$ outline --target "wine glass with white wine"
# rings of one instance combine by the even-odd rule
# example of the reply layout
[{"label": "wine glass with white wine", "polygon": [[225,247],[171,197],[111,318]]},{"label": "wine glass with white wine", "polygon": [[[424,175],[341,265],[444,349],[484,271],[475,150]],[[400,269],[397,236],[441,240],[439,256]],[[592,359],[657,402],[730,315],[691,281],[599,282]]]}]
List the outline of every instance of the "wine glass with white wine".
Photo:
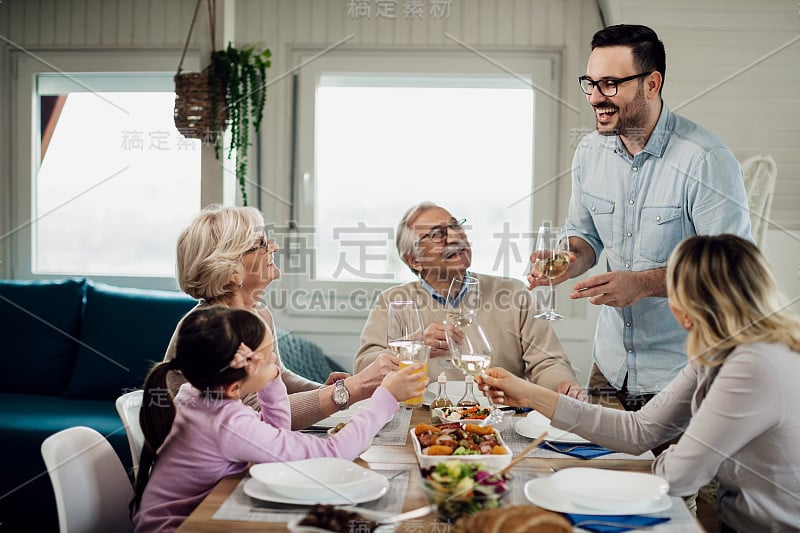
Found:
[{"label": "wine glass with white wine", "polygon": [[532,264],[533,269],[531,273],[536,277],[548,279],[549,287],[548,308],[543,312],[535,316],[535,318],[549,320],[558,320],[566,318],[555,311],[555,292],[552,281],[566,272],[569,266],[570,259],[569,250],[569,240],[566,232],[557,227],[552,227],[546,222],[538,230],[536,246],[534,253],[535,260]]},{"label": "wine glass with white wine", "polygon": [[[473,316],[469,323],[459,325],[449,319],[444,321],[445,332],[451,355],[451,362],[466,375],[470,375],[476,378],[492,365],[492,349],[491,344],[477,317]],[[504,414],[495,403],[491,403],[491,410],[489,416],[482,421],[481,425],[497,425],[502,422]]]},{"label": "wine glass with white wine", "polygon": [[[390,352],[400,360],[399,369],[419,363],[426,363],[421,373],[423,380],[428,374],[428,360],[430,349],[423,343],[423,336],[424,332],[422,318],[419,306],[416,301],[394,301],[389,303],[387,322],[387,343]],[[418,407],[422,405],[422,395],[400,402],[407,407]]]},{"label": "wine glass with white wine", "polygon": [[469,324],[478,312],[481,304],[480,300],[479,281],[475,276],[465,275],[462,278],[457,276],[452,279],[448,292],[446,304],[447,308],[447,318],[453,323],[459,326]]},{"label": "wine glass with white wine", "polygon": [[[480,300],[479,281],[476,277],[468,275],[454,277],[451,281],[445,305],[446,309],[446,317],[449,322],[459,327],[469,324],[477,314],[480,307]],[[438,364],[442,367],[448,369],[455,368],[454,364],[448,358],[438,358]]]}]

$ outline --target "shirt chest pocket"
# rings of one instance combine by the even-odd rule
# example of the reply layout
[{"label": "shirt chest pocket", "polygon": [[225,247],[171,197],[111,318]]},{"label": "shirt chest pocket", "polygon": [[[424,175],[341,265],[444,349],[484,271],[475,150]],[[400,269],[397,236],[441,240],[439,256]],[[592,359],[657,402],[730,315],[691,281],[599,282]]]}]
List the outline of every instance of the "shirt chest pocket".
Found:
[{"label": "shirt chest pocket", "polygon": [[611,248],[615,245],[613,223],[613,216],[615,205],[614,201],[605,199],[586,193],[582,193],[581,198],[581,203],[591,217],[596,229],[598,236],[601,240],[605,248]]},{"label": "shirt chest pocket", "polygon": [[672,250],[682,238],[682,211],[680,206],[654,206],[652,207],[642,207],[639,250],[642,257],[648,260],[665,264]]}]

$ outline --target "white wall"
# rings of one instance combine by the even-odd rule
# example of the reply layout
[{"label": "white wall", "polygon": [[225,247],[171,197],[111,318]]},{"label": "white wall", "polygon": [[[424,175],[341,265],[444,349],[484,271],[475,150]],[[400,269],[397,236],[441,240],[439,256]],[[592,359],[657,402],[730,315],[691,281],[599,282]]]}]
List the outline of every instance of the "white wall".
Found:
[{"label": "white wall", "polygon": [[[767,246],[783,289],[791,299],[799,297],[800,223],[797,206],[800,196],[800,43],[795,42],[776,54],[769,54],[798,36],[800,25],[796,0],[600,0],[607,23],[643,23],[654,27],[667,46],[668,66],[664,98],[673,109],[690,100],[679,112],[713,130],[728,143],[740,159],[759,153],[773,154],[778,163],[778,189]],[[418,21],[347,18],[347,0],[226,0],[227,28],[239,44],[271,48],[274,62],[268,74],[274,79],[291,69],[292,49],[323,48],[353,33],[345,47],[401,48],[413,55],[416,50],[458,47],[443,35],[446,31],[487,54],[497,50],[547,50],[561,53],[561,98],[580,110],[577,114],[564,107],[560,119],[558,165],[567,172],[571,162],[570,130],[594,127],[592,116],[577,87],[576,77],[584,72],[591,35],[602,26],[597,2],[589,0],[454,0],[450,19],[435,21],[428,16]],[[174,51],[176,68],[194,6],[195,0],[10,0],[0,4],[0,134],[0,236],[10,229],[10,148],[15,140],[7,120],[13,64],[8,54],[18,46],[30,51],[62,49],[164,49]],[[261,143],[262,158],[257,169],[264,189],[258,200],[267,218],[283,225],[288,217],[287,206],[274,198],[289,198],[290,92],[289,77],[270,85]],[[278,315],[280,325],[318,342],[348,368],[357,345],[362,318],[326,319]],[[595,309],[561,298],[559,305],[571,318],[555,325],[583,376],[588,366]],[[568,173],[558,181],[558,209],[564,214],[570,190]],[[207,31],[206,20],[201,13],[190,53],[197,55],[198,33]],[[5,268],[9,255],[6,239],[0,245],[0,270]]]},{"label": "white wall", "polygon": [[[0,4],[0,19],[5,21],[2,26],[5,38],[16,45],[32,50],[47,48],[52,49],[71,48],[182,48],[184,43],[195,6],[195,0],[27,0],[23,1],[7,1]],[[177,69],[179,54],[175,64]]]}]

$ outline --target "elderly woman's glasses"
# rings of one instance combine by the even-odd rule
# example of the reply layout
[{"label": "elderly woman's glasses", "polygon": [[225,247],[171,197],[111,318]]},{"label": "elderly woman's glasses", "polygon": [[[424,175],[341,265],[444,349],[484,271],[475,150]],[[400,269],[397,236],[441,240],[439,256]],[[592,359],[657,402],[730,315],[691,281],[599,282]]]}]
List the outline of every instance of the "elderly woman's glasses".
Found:
[{"label": "elderly woman's glasses", "polygon": [[268,242],[266,237],[262,236],[259,241],[257,245],[247,250],[244,254],[248,254],[254,252],[259,251],[262,253],[266,253],[268,249]]},{"label": "elderly woman's glasses", "polygon": [[603,96],[610,97],[617,95],[619,85],[649,75],[649,71],[626,77],[620,78],[607,78],[595,81],[585,75],[578,78],[579,83],[582,90],[586,95],[591,95],[595,86]]},{"label": "elderly woman's glasses", "polygon": [[446,225],[435,226],[417,240],[417,244],[428,238],[431,242],[438,243],[443,242],[448,237],[448,231],[463,231],[463,225],[466,221],[465,218],[458,221],[453,220],[450,224]]}]

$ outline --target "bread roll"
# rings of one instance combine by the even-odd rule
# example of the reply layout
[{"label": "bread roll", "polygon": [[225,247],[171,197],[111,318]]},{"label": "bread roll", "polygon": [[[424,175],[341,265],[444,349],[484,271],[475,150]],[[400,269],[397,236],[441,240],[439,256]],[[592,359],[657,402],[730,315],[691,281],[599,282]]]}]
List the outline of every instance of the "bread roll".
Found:
[{"label": "bread roll", "polygon": [[545,510],[533,505],[516,505],[481,511],[469,517],[461,517],[453,526],[452,533],[524,533],[530,531],[534,531],[542,533],[572,533],[572,526],[564,517],[557,513]]}]

